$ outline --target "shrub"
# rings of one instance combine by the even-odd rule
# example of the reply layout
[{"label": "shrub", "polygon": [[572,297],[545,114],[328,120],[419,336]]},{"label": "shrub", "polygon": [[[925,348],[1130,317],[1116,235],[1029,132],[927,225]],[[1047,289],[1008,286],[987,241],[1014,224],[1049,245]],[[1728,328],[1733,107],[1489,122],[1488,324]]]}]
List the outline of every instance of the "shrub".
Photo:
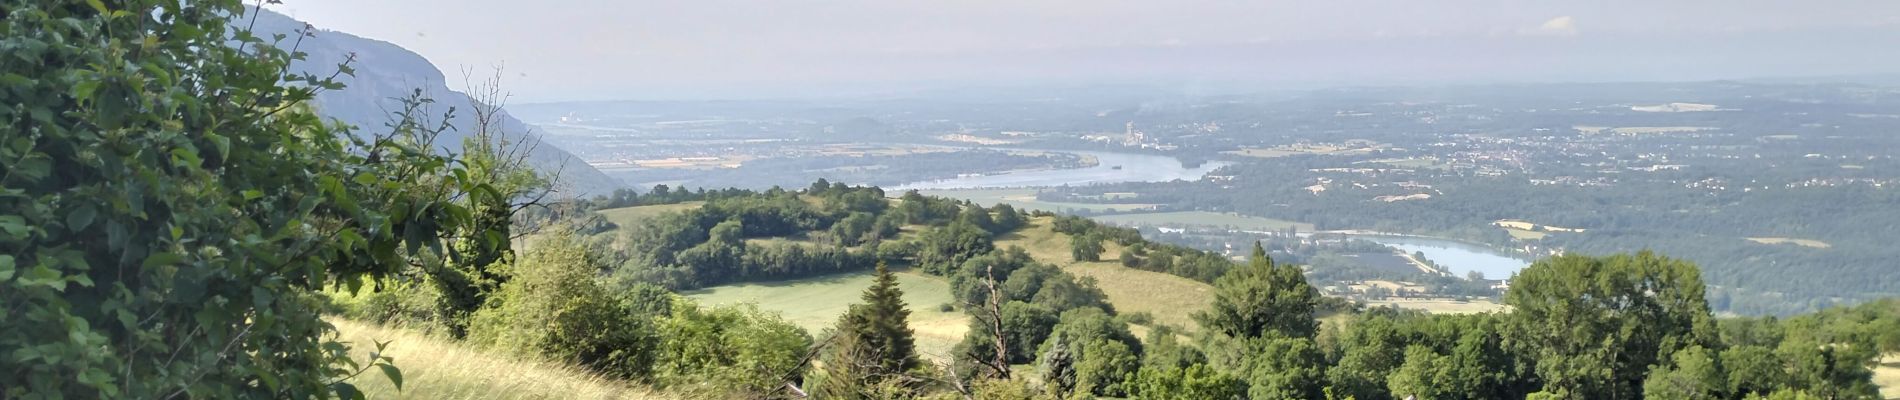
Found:
[{"label": "shrub", "polygon": [[381,360],[353,363],[310,297],[321,287],[360,287],[363,282],[396,274],[419,252],[443,253],[444,237],[493,238],[460,199],[488,198],[493,189],[473,190],[462,163],[424,150],[434,130],[421,122],[419,94],[393,119],[391,132],[357,135],[318,117],[305,102],[320,91],[342,89],[334,79],[291,71],[288,65],[303,58],[282,35],[260,39],[241,23],[251,11],[237,0],[72,2],[21,0],[0,7],[0,34],[8,57],[0,58],[0,125],[0,246],[0,371],[0,397],[97,398],[137,397],[264,398],[355,397],[344,376],[375,368],[394,378],[397,370]]},{"label": "shrub", "polygon": [[730,398],[781,398],[780,388],[786,377],[801,374],[803,367],[800,363],[812,342],[805,332],[774,314],[768,314],[751,305],[731,306],[704,309],[690,300],[674,299],[671,315],[656,321],[660,339],[659,353],[654,365],[653,378],[657,385],[683,391],[704,390],[718,392],[711,395]]},{"label": "shrub", "polygon": [[520,355],[545,358],[572,363],[607,374],[625,377],[643,376],[653,357],[653,334],[649,316],[634,308],[630,302],[610,295],[596,279],[601,264],[579,239],[567,234],[557,234],[541,240],[520,258],[511,278],[491,300],[491,304],[475,313],[471,320],[469,339],[473,342]]}]

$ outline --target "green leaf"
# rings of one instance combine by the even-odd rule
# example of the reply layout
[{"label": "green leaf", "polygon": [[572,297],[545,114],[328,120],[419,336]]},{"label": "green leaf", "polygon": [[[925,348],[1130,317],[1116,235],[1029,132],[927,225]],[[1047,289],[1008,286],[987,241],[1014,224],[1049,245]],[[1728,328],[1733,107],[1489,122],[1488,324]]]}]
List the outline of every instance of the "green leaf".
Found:
[{"label": "green leaf", "polygon": [[0,232],[5,232],[8,236],[17,237],[24,237],[27,233],[27,228],[24,218],[18,216],[6,215],[0,217]]},{"label": "green leaf", "polygon": [[63,291],[68,283],[58,271],[43,265],[39,265],[27,270],[25,274],[21,275],[19,281],[20,285],[25,287],[38,286],[44,286],[52,288],[57,291]]},{"label": "green leaf", "polygon": [[254,189],[242,191],[242,195],[245,201],[250,201],[255,200],[262,197],[264,195],[261,191]]},{"label": "green leaf", "polygon": [[81,204],[66,216],[66,221],[67,229],[71,231],[80,231],[90,226],[97,216],[97,210],[92,204]]},{"label": "green leaf", "polygon": [[399,368],[390,364],[385,363],[383,364],[376,364],[400,392],[402,390],[403,382],[402,374]]},{"label": "green leaf", "polygon": [[252,289],[253,305],[258,309],[267,309],[274,300],[274,296],[269,289],[262,286],[253,286]]},{"label": "green leaf", "polygon": [[351,384],[343,382],[336,382],[331,385],[331,389],[337,394],[337,398],[348,400],[363,399],[363,394],[359,392],[355,386]]},{"label": "green leaf", "polygon": [[179,263],[183,260],[183,257],[177,254],[168,252],[160,252],[148,256],[142,263],[142,267],[147,269]]},{"label": "green leaf", "polygon": [[223,158],[228,158],[230,149],[230,139],[221,135],[213,134],[206,134],[206,138],[210,140],[217,151],[218,157]]},{"label": "green leaf", "polygon": [[87,4],[89,5],[98,12],[102,14],[107,14],[110,12],[101,0],[86,0]]},{"label": "green leaf", "polygon": [[94,93],[98,88],[102,81],[95,79],[84,79],[74,84],[71,90],[71,94],[75,100],[83,104],[92,98]]},{"label": "green leaf", "polygon": [[0,255],[0,281],[4,281],[10,279],[15,274],[16,266],[16,262],[14,256],[10,255]]}]

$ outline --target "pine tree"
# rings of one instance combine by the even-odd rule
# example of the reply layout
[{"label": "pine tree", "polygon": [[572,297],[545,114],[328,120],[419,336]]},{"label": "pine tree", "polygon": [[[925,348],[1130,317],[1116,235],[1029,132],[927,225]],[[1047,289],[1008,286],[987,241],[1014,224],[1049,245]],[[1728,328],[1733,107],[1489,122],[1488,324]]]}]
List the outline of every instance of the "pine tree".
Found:
[{"label": "pine tree", "polygon": [[916,383],[904,377],[922,364],[915,353],[913,332],[908,325],[909,313],[893,275],[881,261],[877,266],[874,284],[863,293],[863,304],[856,304],[839,320],[831,350],[814,384],[814,392],[825,398],[878,398],[888,396],[891,389],[906,390]]},{"label": "pine tree", "polygon": [[1077,376],[1075,366],[1074,354],[1062,336],[1052,338],[1050,348],[1042,354],[1039,364],[1039,371],[1046,390],[1054,394],[1059,398],[1067,397],[1070,392],[1074,390],[1077,384]]}]

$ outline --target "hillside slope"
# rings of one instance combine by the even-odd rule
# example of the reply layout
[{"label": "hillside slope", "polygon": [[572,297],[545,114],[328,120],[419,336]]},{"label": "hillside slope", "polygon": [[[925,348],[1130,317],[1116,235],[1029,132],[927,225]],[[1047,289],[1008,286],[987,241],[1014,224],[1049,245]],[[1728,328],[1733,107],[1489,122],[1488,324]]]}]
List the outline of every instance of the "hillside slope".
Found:
[{"label": "hillside slope", "polygon": [[375,342],[390,342],[384,355],[394,358],[405,379],[400,391],[381,374],[373,372],[357,376],[350,381],[371,398],[468,399],[663,399],[672,397],[634,386],[629,383],[596,375],[569,365],[523,361],[473,348],[463,343],[443,340],[407,330],[333,318],[330,323],[337,327],[340,340],[352,343],[356,359],[363,359]]},{"label": "hillside slope", "polygon": [[[1199,325],[1192,320],[1192,314],[1207,309],[1213,301],[1212,285],[1168,274],[1123,267],[1117,259],[1110,258],[1095,262],[1075,261],[1070,253],[1069,235],[1053,231],[1053,218],[1039,216],[1021,230],[998,237],[995,243],[997,248],[1023,247],[1036,261],[1056,266],[1077,276],[1094,278],[1118,312],[1144,312],[1152,314],[1156,322],[1197,330]],[[1120,246],[1110,242],[1104,256],[1119,255]]]},{"label": "hillside slope", "polygon": [[[436,144],[458,150],[473,123],[470,97],[449,87],[440,69],[418,54],[390,43],[356,36],[341,32],[319,30],[314,37],[306,38],[297,49],[308,54],[306,61],[292,65],[293,69],[327,75],[352,54],[356,56],[354,76],[339,76],[339,80],[348,86],[345,90],[320,92],[314,102],[320,113],[371,132],[381,129],[389,119],[389,110],[400,110],[401,103],[395,99],[407,96],[418,88],[435,100],[435,113],[442,113],[453,107],[458,111],[449,124],[462,129],[443,133]],[[582,160],[550,143],[541,142],[530,126],[505,113],[501,116],[500,127],[510,141],[530,143],[539,142],[529,155],[531,164],[542,173],[558,175],[559,196],[581,198],[607,194],[624,185],[590,166]],[[282,33],[289,37],[284,45],[288,47],[305,23],[268,10],[263,10],[256,15],[256,35],[268,39],[271,34]]]}]

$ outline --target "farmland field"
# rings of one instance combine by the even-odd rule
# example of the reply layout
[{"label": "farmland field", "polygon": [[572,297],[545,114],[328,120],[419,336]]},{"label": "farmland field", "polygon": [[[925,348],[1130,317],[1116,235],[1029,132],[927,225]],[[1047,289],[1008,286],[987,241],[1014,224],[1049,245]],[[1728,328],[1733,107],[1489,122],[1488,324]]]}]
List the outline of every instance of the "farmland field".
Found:
[{"label": "farmland field", "polygon": [[1405,158],[1403,159],[1386,159],[1356,162],[1353,164],[1374,163],[1385,164],[1393,167],[1402,168],[1425,169],[1451,169],[1450,165],[1445,164],[1434,158]]},{"label": "farmland field", "polygon": [[1376,149],[1376,147],[1355,147],[1351,148],[1336,146],[1279,146],[1271,148],[1250,148],[1244,147],[1237,150],[1225,151],[1221,153],[1258,158],[1274,158],[1298,155],[1350,155],[1365,154]]},{"label": "farmland field", "polygon": [[1776,237],[1748,237],[1747,240],[1757,243],[1764,244],[1791,244],[1805,247],[1825,249],[1832,247],[1829,243],[1817,240],[1796,238]]},{"label": "farmland field", "polygon": [[1399,308],[1419,310],[1434,314],[1465,314],[1509,311],[1507,306],[1489,300],[1477,299],[1465,301],[1438,299],[1419,299],[1396,298],[1385,300],[1374,300],[1362,301],[1369,307],[1395,306]]},{"label": "farmland field", "polygon": [[1246,230],[1277,230],[1293,227],[1301,231],[1314,231],[1313,224],[1259,217],[1245,216],[1236,214],[1199,211],[1179,211],[1155,213],[1107,215],[1091,217],[1100,222],[1122,225],[1157,226],[1191,226],[1224,227]]},{"label": "farmland field", "polygon": [[1547,233],[1529,230],[1510,228],[1503,228],[1512,238],[1520,240],[1539,240],[1549,235]]},{"label": "farmland field", "polygon": [[[862,291],[872,284],[873,274],[867,271],[774,282],[733,284],[685,292],[681,294],[707,305],[754,303],[764,310],[778,313],[788,321],[817,336],[834,325],[851,304],[860,303]],[[968,317],[960,311],[942,312],[938,306],[954,302],[948,282],[944,279],[906,270],[894,271],[905,302],[911,311],[909,322],[915,333],[919,352],[928,358],[945,360],[952,346],[961,340],[968,328]]]}]

